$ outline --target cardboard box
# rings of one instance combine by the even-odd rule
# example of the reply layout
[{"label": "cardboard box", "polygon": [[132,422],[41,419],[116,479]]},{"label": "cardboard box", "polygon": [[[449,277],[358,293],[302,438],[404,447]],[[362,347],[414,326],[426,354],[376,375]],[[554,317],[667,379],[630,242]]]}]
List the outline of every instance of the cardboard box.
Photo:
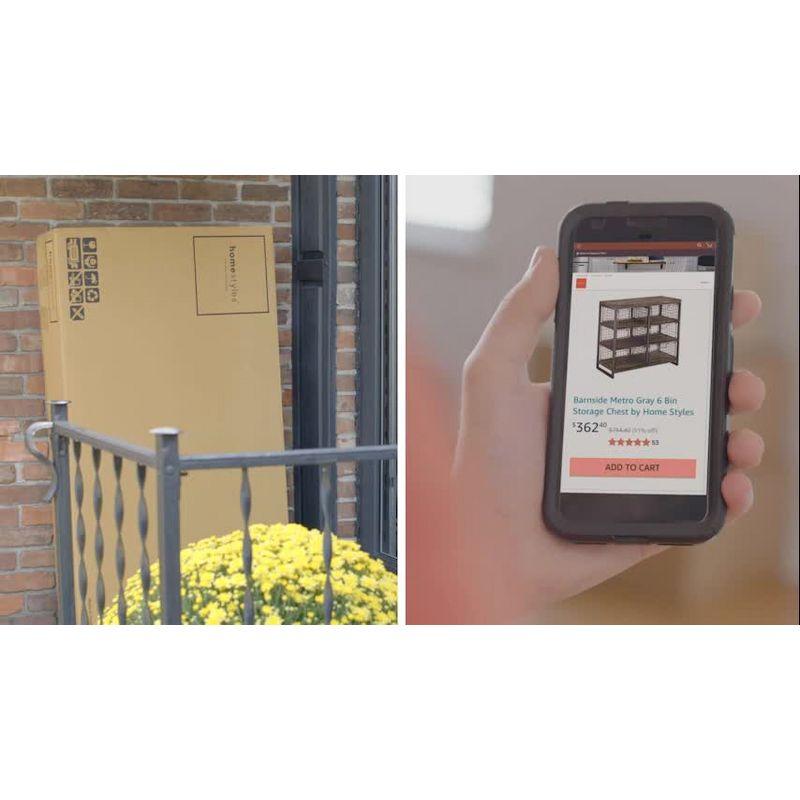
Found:
[{"label": "cardboard box", "polygon": [[[161,426],[179,427],[181,453],[281,450],[284,445],[272,227],[102,227],[54,229],[38,238],[40,301],[47,400],[70,400],[69,421],[97,432],[152,448],[155,440],[148,430]],[[241,527],[239,470],[193,472],[182,479],[182,545],[213,534],[222,535]],[[285,468],[251,469],[253,499],[252,522],[283,522],[288,519]],[[107,605],[119,589],[115,569],[116,530],[113,515],[115,484],[111,454],[105,453],[100,471],[104,507],[100,516],[105,544],[102,570]],[[94,473],[91,449],[84,446],[81,460],[85,489],[82,512],[88,533],[84,557],[89,580],[90,621],[97,614],[96,521],[93,509]],[[135,464],[124,462],[122,485],[125,509],[123,532],[127,576],[140,567],[141,547],[137,523],[138,489]],[[150,519],[148,550],[151,561],[158,560],[154,474],[148,474],[146,495]],[[72,473],[73,530],[77,514]],[[75,548],[76,573],[80,554]]]}]

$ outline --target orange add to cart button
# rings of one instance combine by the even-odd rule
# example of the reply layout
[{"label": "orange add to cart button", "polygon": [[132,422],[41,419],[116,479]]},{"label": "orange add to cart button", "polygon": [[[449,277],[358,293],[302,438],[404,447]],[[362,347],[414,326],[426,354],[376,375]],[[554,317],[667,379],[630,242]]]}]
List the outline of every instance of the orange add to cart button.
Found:
[{"label": "orange add to cart button", "polygon": [[590,477],[629,478],[633,477],[688,478],[696,478],[696,459],[604,458],[570,458],[570,476],[577,477]]}]

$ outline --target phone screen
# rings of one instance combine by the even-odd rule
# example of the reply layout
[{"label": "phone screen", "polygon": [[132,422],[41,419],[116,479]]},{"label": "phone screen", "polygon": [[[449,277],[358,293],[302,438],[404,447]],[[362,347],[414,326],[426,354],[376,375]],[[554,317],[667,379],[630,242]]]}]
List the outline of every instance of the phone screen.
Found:
[{"label": "phone screen", "polygon": [[716,241],[686,239],[682,241],[577,241],[573,243],[568,351],[560,483],[560,492],[576,495],[705,495],[707,491],[714,313]]}]

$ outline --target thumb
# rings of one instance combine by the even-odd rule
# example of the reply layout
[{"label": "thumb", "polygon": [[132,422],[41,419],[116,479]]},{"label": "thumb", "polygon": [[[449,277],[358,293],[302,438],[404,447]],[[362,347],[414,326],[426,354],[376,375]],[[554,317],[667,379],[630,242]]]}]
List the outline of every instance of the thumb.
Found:
[{"label": "thumb", "polygon": [[533,254],[530,264],[524,275],[505,297],[491,319],[476,348],[476,355],[499,363],[503,362],[515,366],[525,367],[535,349],[542,324],[548,320],[554,311],[559,283],[558,261],[552,248],[538,247]]}]

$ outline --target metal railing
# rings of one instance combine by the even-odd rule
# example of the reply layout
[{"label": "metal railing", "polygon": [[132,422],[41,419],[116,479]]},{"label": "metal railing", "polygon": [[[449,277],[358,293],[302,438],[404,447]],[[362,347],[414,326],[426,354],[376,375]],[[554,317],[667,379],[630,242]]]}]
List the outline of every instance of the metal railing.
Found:
[{"label": "metal railing", "polygon": [[[322,510],[322,554],[325,573],[323,608],[325,625],[331,623],[333,609],[331,570],[335,495],[333,489],[336,463],[397,459],[397,445],[191,455],[179,454],[179,431],[174,428],[154,428],[155,448],[151,450],[74,425],[68,422],[68,401],[51,401],[51,420],[33,423],[24,433],[28,452],[53,469],[53,481],[44,501],[54,500],[58,620],[60,624],[90,623],[87,607],[88,582],[86,562],[87,531],[83,511],[85,488],[80,458],[83,444],[91,448],[94,473],[92,500],[95,524],[94,555],[98,578],[95,590],[101,618],[105,602],[105,586],[101,568],[105,554],[105,537],[101,521],[103,501],[100,467],[103,452],[112,455],[115,479],[114,522],[116,530],[115,569],[118,586],[118,616],[120,624],[126,624],[125,575],[125,554],[122,545],[123,501],[121,478],[123,460],[135,463],[138,486],[137,523],[141,546],[139,570],[145,599],[150,595],[151,571],[147,547],[150,513],[145,495],[146,471],[154,470],[156,485],[156,516],[161,624],[181,624],[180,499],[181,475],[196,470],[241,469],[240,502],[243,535],[242,560],[245,583],[242,623],[255,623],[252,574],[253,552],[250,530],[251,494],[249,470],[257,467],[318,465],[320,469],[320,506]],[[75,542],[77,546],[79,615],[76,615],[75,578],[75,558],[70,471],[70,444],[74,456]],[[37,449],[37,433],[49,431],[51,459]],[[153,623],[145,600],[145,621]]]}]

